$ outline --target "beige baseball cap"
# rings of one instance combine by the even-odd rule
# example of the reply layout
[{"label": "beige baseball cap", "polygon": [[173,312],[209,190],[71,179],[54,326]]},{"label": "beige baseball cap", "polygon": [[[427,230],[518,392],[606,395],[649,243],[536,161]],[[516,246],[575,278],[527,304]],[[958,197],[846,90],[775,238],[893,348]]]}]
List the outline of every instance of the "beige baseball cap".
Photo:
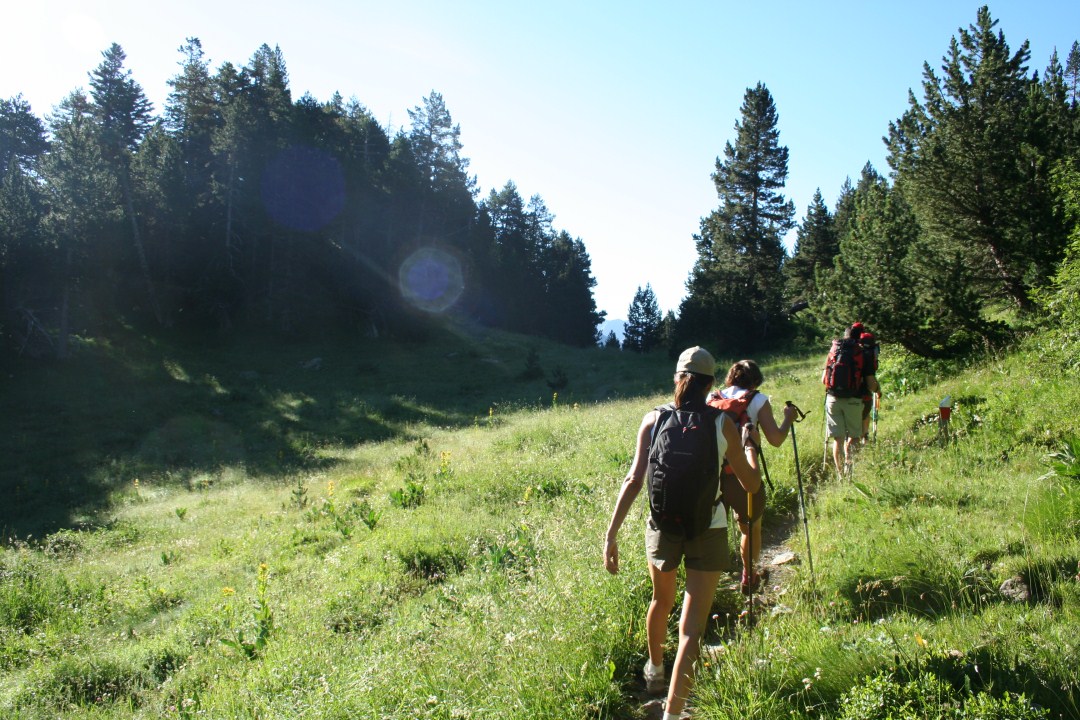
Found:
[{"label": "beige baseball cap", "polygon": [[711,377],[715,377],[715,361],[712,355],[706,350],[699,346],[694,346],[683,351],[679,357],[676,369],[676,372],[690,372],[705,375]]}]

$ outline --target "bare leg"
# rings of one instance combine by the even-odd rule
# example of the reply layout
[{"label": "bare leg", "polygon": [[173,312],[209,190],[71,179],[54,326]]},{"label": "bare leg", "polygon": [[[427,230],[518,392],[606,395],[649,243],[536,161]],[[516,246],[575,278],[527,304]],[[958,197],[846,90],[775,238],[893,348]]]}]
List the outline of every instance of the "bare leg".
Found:
[{"label": "bare leg", "polygon": [[757,568],[761,547],[761,533],[762,519],[760,516],[753,524],[752,528],[753,538],[753,546],[754,554],[752,558],[753,562],[749,564],[749,541],[746,522],[739,522],[739,528],[741,533],[740,550],[740,555],[742,560],[744,572],[749,568]]},{"label": "bare leg", "polygon": [[854,454],[856,447],[856,439],[852,437],[847,437],[844,443],[844,465],[845,473],[849,478],[852,476],[854,460]]},{"label": "bare leg", "polygon": [[832,451],[834,462],[834,464],[839,478],[843,479],[846,462],[843,456],[844,454],[844,448],[842,447],[843,439],[839,438],[833,438],[832,443]]},{"label": "bare leg", "polygon": [[700,653],[700,643],[706,629],[714,593],[722,573],[688,570],[686,572],[686,589],[680,624],[679,644],[668,694],[666,712],[677,715],[682,712],[692,687],[694,676],[694,665]]},{"label": "bare leg", "polygon": [[662,572],[649,562],[649,570],[653,588],[653,596],[647,612],[646,624],[649,659],[654,665],[663,666],[664,646],[667,634],[667,622],[675,601],[677,577],[676,571]]}]

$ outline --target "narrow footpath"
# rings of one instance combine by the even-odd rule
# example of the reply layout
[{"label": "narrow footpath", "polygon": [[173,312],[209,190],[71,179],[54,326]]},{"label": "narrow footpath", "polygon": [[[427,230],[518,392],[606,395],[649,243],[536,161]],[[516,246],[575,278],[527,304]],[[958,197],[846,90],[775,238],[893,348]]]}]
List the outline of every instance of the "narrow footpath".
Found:
[{"label": "narrow footpath", "polygon": [[[799,528],[800,517],[792,515],[780,518],[763,528],[760,566],[767,574],[753,598],[755,615],[783,611],[783,599],[789,579],[803,560],[786,545]],[[702,653],[705,656],[718,652],[731,632],[743,632],[745,627],[737,616],[749,608],[745,597],[739,606],[730,604],[731,611],[720,610],[732,598],[741,598],[739,580],[741,566],[725,580],[721,580],[714,606],[720,616],[706,637]],[[637,708],[634,713],[619,720],[662,720],[664,697],[648,695],[639,672],[631,691],[631,707]],[[669,674],[671,670],[669,657],[666,667]],[[692,715],[693,709],[691,705],[687,710]]]}]

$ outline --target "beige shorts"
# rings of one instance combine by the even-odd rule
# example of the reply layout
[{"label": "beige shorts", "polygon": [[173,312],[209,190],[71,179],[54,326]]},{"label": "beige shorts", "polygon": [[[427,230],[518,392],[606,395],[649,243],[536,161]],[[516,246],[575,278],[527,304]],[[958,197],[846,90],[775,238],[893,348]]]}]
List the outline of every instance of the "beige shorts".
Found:
[{"label": "beige shorts", "polygon": [[656,528],[651,519],[647,519],[645,540],[648,562],[662,572],[667,572],[677,569],[682,561],[687,569],[706,572],[723,571],[730,569],[731,562],[727,539],[727,527],[709,528],[691,539],[676,535],[665,533]]},{"label": "beige shorts", "polygon": [[860,438],[863,433],[863,425],[862,418],[863,402],[861,397],[849,398],[838,398],[827,394],[826,405],[826,416],[829,436],[833,438]]}]

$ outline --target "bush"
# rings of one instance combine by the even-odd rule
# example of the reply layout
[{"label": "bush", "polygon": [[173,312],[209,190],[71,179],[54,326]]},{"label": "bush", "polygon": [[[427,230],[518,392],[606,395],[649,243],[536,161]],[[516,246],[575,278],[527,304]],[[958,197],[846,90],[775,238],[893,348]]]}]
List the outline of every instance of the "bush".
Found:
[{"label": "bush", "polygon": [[999,698],[983,693],[964,696],[934,674],[924,674],[902,684],[882,672],[847,692],[841,700],[842,713],[838,716],[839,720],[924,720],[928,718],[954,718],[958,720],[1033,720],[1050,717],[1046,711],[1032,706],[1023,695],[1007,694]]}]

